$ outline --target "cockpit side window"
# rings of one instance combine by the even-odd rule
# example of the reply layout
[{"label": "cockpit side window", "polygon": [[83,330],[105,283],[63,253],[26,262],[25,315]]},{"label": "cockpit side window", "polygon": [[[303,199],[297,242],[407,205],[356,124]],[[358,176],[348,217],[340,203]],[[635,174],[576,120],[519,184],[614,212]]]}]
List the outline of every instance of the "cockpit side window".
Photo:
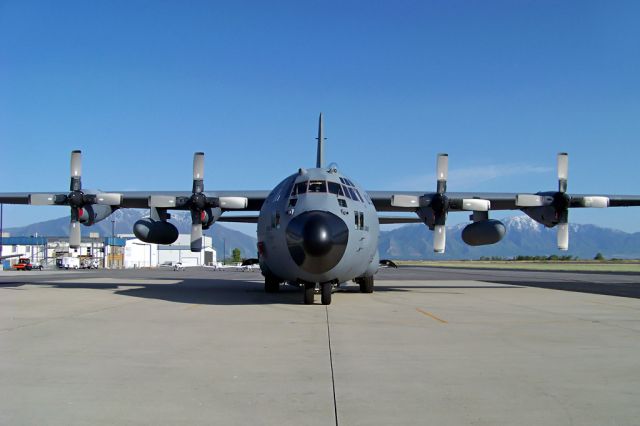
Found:
[{"label": "cockpit side window", "polygon": [[308,192],[311,193],[319,193],[321,192],[326,193],[327,191],[327,185],[326,181],[314,180],[313,180],[309,182],[309,187]]},{"label": "cockpit side window", "polygon": [[354,189],[350,187],[347,187],[351,195],[351,197],[354,201],[358,201],[358,198],[356,194]]},{"label": "cockpit side window", "polygon": [[344,194],[342,190],[341,185],[335,182],[328,181],[328,192],[340,196],[344,196]]},{"label": "cockpit side window", "polygon": [[300,182],[295,185],[295,194],[302,194],[307,192],[307,181],[303,181],[305,182]]}]

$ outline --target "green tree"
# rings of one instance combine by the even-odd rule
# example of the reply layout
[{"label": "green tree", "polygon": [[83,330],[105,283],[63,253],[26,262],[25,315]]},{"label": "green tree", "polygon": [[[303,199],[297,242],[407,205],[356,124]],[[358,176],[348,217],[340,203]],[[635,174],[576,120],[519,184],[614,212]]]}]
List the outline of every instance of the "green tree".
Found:
[{"label": "green tree", "polygon": [[240,262],[242,261],[241,254],[241,250],[238,248],[234,248],[232,251],[232,261],[235,262]]},{"label": "green tree", "polygon": [[605,260],[605,259],[602,253],[599,252],[595,255],[594,260],[598,261],[602,261]]}]

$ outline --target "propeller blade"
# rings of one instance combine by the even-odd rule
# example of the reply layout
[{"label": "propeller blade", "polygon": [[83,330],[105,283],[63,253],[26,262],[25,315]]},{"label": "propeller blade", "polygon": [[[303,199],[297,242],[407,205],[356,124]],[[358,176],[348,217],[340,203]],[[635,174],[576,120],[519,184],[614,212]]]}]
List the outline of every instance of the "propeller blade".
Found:
[{"label": "propeller blade", "polygon": [[515,203],[517,207],[539,207],[548,205],[553,202],[553,198],[549,197],[531,194],[517,194],[516,196]]},{"label": "propeller blade", "polygon": [[609,203],[610,201],[608,197],[596,196],[586,196],[582,198],[581,202],[584,207],[597,208],[605,208],[609,207]]},{"label": "propeller blade", "polygon": [[557,243],[558,249],[564,251],[568,250],[569,244],[569,227],[568,223],[559,223],[557,226]]},{"label": "propeller blade", "polygon": [[438,154],[437,161],[436,169],[437,177],[437,191],[440,195],[446,192],[446,184],[448,177],[448,154],[440,153],[442,154]]},{"label": "propeller blade", "polygon": [[190,247],[192,252],[200,252],[202,249],[202,223],[193,223],[191,229],[191,238]]},{"label": "propeller blade", "polygon": [[80,223],[76,220],[72,219],[70,223],[69,234],[69,244],[71,248],[76,248],[80,247],[81,239],[81,234]]},{"label": "propeller blade", "polygon": [[172,208],[176,207],[176,197],[170,196],[154,195],[156,196],[150,196],[148,201],[149,207],[162,208]]},{"label": "propeller blade", "polygon": [[395,207],[412,208],[416,208],[420,206],[420,197],[410,195],[394,194],[391,198],[391,205]]},{"label": "propeller blade", "polygon": [[243,209],[247,207],[248,203],[248,199],[245,197],[219,197],[218,202],[220,207],[226,209]]},{"label": "propeller blade", "polygon": [[489,211],[491,205],[490,200],[480,199],[462,199],[462,210],[471,211]]},{"label": "propeller blade", "polygon": [[197,152],[194,154],[193,167],[193,193],[200,193],[204,191],[204,187],[203,183],[204,177],[204,152]]},{"label": "propeller blade", "polygon": [[122,194],[116,193],[97,193],[96,196],[96,204],[103,205],[108,205],[113,206],[120,205],[122,201]]},{"label": "propeller blade", "polygon": [[29,205],[56,205],[56,194],[29,194]]},{"label": "propeller blade", "polygon": [[445,225],[435,225],[434,230],[434,242],[433,244],[434,248],[434,252],[439,253],[445,253],[446,237],[446,229]]},{"label": "propeller blade", "polygon": [[568,153],[559,153],[557,159],[558,175],[559,187],[558,191],[562,193],[566,192],[567,188],[568,172]]},{"label": "propeller blade", "polygon": [[70,171],[70,175],[71,179],[70,188],[71,191],[81,191],[82,162],[80,150],[74,150],[71,154]]}]

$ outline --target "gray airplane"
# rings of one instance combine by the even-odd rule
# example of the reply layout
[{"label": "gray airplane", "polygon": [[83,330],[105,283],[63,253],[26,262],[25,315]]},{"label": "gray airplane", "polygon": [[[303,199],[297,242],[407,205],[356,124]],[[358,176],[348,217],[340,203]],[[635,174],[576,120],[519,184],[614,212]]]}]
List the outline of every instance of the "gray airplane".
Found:
[{"label": "gray airplane", "polygon": [[[88,226],[106,218],[118,208],[150,208],[150,216],[135,223],[133,231],[140,240],[151,243],[172,244],[178,237],[178,229],[169,222],[169,210],[190,210],[192,219],[191,251],[202,250],[202,231],[217,221],[257,223],[257,259],[251,259],[246,263],[258,263],[265,278],[265,292],[276,293],[284,282],[302,287],[304,304],[313,304],[316,288],[320,291],[322,304],[330,304],[333,289],[342,283],[354,280],[364,294],[374,291],[374,277],[381,263],[392,266],[392,262],[378,259],[379,224],[421,222],[434,232],[434,252],[444,253],[446,243],[446,219],[449,212],[469,211],[471,223],[463,230],[462,237],[465,243],[474,246],[498,243],[505,235],[505,227],[500,221],[488,218],[490,210],[521,210],[537,222],[549,227],[556,227],[558,249],[567,250],[569,237],[568,216],[569,208],[640,206],[640,195],[584,195],[567,193],[568,157],[566,153],[558,154],[558,190],[529,193],[463,193],[447,191],[448,154],[438,154],[436,164],[437,180],[434,192],[391,191],[366,191],[345,175],[334,165],[324,166],[324,149],[322,113],[319,120],[316,167],[300,170],[286,178],[270,191],[204,191],[204,152],[195,153],[193,164],[193,183],[191,192],[115,192],[83,191],[81,180],[81,152],[73,151],[71,155],[71,180],[69,193],[0,193],[0,204],[65,205],[70,207],[70,247],[77,247],[80,243],[80,224]],[[258,216],[224,216],[225,211],[259,211]],[[414,212],[416,216],[378,216],[379,212]]]}]

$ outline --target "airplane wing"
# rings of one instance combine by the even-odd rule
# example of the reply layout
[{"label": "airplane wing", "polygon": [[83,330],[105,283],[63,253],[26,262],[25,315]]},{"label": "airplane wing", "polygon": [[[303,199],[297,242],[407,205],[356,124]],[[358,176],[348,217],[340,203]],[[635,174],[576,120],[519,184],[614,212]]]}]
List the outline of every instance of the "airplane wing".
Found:
[{"label": "airplane wing", "polygon": [[[149,208],[151,197],[162,197],[178,199],[187,199],[192,196],[192,192],[178,191],[109,191],[103,193],[116,194],[120,196],[119,202],[112,205],[119,208]],[[247,198],[246,207],[229,209],[234,210],[259,211],[270,190],[247,190],[227,191],[206,191],[205,195],[209,198]],[[33,204],[45,204],[40,201],[44,198],[59,195],[54,192],[32,192],[28,193],[22,192],[9,192],[7,193],[0,193],[0,203],[5,204],[22,204],[26,205]],[[179,205],[171,207],[165,207],[177,210],[189,210],[188,206],[184,205]],[[58,203],[53,198],[50,203],[45,203],[52,205],[67,205],[66,199]],[[99,192],[96,194],[86,194],[98,196],[104,192]]]},{"label": "airplane wing", "polygon": [[504,234],[504,227],[500,224],[489,220],[489,210],[520,210],[537,222],[549,227],[557,227],[557,245],[560,250],[568,250],[569,229],[568,224],[570,208],[595,208],[640,206],[640,195],[584,194],[572,194],[567,192],[568,180],[568,153],[558,153],[557,166],[558,190],[531,193],[447,192],[448,168],[448,154],[438,154],[436,165],[436,183],[434,192],[400,191],[367,191],[376,209],[385,212],[415,212],[418,216],[434,233],[434,252],[444,252],[446,237],[446,220],[448,212],[463,211],[473,212],[471,217],[474,223],[485,227],[483,231],[477,231],[485,234],[476,240],[477,245],[491,243],[488,235]]},{"label": "airplane wing", "polygon": [[[463,208],[461,200],[468,199],[488,200],[490,204],[489,210],[519,210],[528,206],[519,206],[517,202],[522,195],[531,195],[543,197],[540,203],[544,203],[544,196],[550,196],[543,192],[542,195],[534,194],[471,192],[447,192],[446,194],[450,200],[455,202],[450,206],[449,211],[465,211],[470,209]],[[419,203],[429,204],[431,200],[437,193],[410,191],[367,191],[377,211],[382,212],[400,212],[415,211],[419,206],[401,206],[392,204],[399,196],[411,198]],[[640,195],[588,194],[568,194],[570,201],[569,208],[586,208],[595,206],[589,205],[589,201],[596,197],[600,199],[608,199],[608,207],[623,207],[640,206]]]}]

